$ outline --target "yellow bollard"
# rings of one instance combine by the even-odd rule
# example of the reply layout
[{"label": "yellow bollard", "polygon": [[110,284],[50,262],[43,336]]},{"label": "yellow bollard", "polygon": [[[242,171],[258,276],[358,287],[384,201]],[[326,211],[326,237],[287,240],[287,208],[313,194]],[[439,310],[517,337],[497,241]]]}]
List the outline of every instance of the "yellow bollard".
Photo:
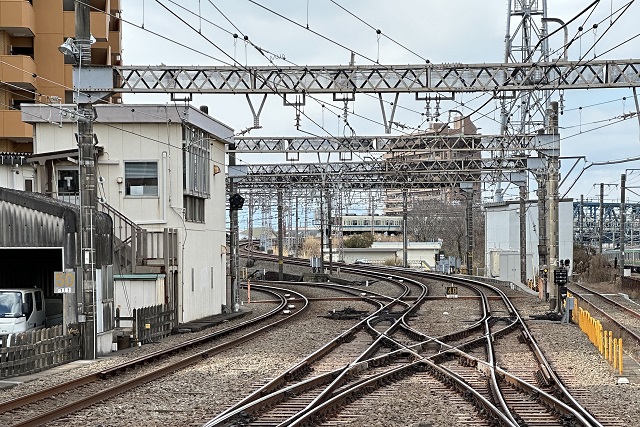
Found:
[{"label": "yellow bollard", "polygon": [[619,372],[621,376],[623,373],[623,353],[622,338],[619,338]]},{"label": "yellow bollard", "polygon": [[[618,357],[613,357],[613,365],[614,369],[617,369],[618,365]],[[614,350],[616,353],[617,355],[617,348],[618,346],[617,339],[612,340],[614,341],[613,346],[614,346]]]},{"label": "yellow bollard", "polygon": [[609,362],[612,362],[613,360],[614,341],[612,337],[612,331],[609,331]]},{"label": "yellow bollard", "polygon": [[609,355],[608,340],[608,335],[605,331],[604,338],[604,351],[603,353],[605,360],[608,360]]}]

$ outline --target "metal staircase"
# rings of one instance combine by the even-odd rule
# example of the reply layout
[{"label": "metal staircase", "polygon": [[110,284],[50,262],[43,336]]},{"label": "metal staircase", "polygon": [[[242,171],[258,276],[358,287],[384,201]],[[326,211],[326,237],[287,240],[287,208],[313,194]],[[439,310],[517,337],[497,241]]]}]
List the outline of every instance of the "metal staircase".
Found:
[{"label": "metal staircase", "polygon": [[119,269],[119,274],[141,274],[150,273],[161,274],[176,270],[178,265],[178,236],[176,228],[165,228],[161,231],[152,231],[144,229],[118,211],[112,206],[103,202],[98,202],[98,209],[108,214],[113,219],[113,245],[114,261]]}]

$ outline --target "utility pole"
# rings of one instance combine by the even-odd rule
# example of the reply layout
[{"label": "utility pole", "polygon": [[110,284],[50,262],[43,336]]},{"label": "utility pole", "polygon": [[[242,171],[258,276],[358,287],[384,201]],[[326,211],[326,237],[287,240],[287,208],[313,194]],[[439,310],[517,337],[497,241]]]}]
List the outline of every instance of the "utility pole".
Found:
[{"label": "utility pole", "polygon": [[604,203],[604,183],[600,183],[599,207],[599,253],[602,254],[603,250],[603,235],[604,227],[603,229]]},{"label": "utility pole", "polygon": [[579,213],[578,211],[579,219],[579,233],[580,243],[582,246],[583,242],[583,213],[584,195],[581,194],[580,198]]},{"label": "utility pole", "polygon": [[332,203],[331,205],[332,194],[330,191],[327,198],[327,233],[329,257],[329,269],[330,275],[333,271],[333,258],[332,235]]},{"label": "utility pole", "polygon": [[294,255],[297,259],[298,255],[298,252],[300,243],[299,234],[299,213],[298,209],[299,209],[298,203],[299,199],[298,195],[296,195],[295,202],[295,226]]},{"label": "utility pole", "polygon": [[338,214],[338,251],[338,258],[339,262],[344,262],[344,230],[343,226],[344,222],[344,192],[340,185],[338,187],[338,206],[337,210]]},{"label": "utility pole", "polygon": [[[238,210],[230,207],[230,271],[232,302],[231,300],[232,312],[239,312],[239,289],[238,278],[239,274],[238,269],[239,268],[238,261]],[[234,180],[232,177],[232,169],[236,166],[235,143],[231,143],[228,145],[229,149],[229,194],[231,195],[235,194],[235,189]]]},{"label": "utility pole", "polygon": [[472,276],[473,272],[473,247],[474,243],[473,232],[473,193],[472,191],[467,194],[466,207],[466,220],[467,242],[467,255],[466,260],[467,274]]},{"label": "utility pole", "polygon": [[465,195],[466,203],[465,215],[466,235],[466,240],[467,244],[466,253],[466,266],[468,275],[472,275],[473,263],[473,192],[473,183],[469,182],[460,182],[460,188]]},{"label": "utility pole", "polygon": [[[92,244],[95,231],[92,224],[97,202],[95,158],[93,140],[93,111],[91,102],[81,102],[78,98],[78,138],[79,160],[80,198],[81,248],[82,280],[82,312],[85,320],[82,332],[83,336],[83,347],[84,359],[96,359],[95,343],[96,337],[95,310],[95,249]],[[79,51],[79,74],[84,66],[86,70],[91,66],[90,15],[89,4],[82,2],[75,2],[75,43]]]},{"label": "utility pole", "polygon": [[527,191],[527,184],[525,180],[519,187],[519,201],[520,211],[519,215],[520,253],[520,277],[521,283],[525,284],[527,283],[526,258],[526,249],[527,245],[526,236],[526,201],[528,192]]},{"label": "utility pole", "polygon": [[248,219],[247,227],[249,243],[248,248],[249,256],[249,260],[252,260],[253,240],[253,211],[254,207],[253,202],[253,192],[250,192],[249,195]]},{"label": "utility pole", "polygon": [[284,281],[283,272],[283,238],[284,232],[283,209],[283,195],[282,188],[278,188],[277,193],[277,198],[278,206],[277,204],[278,226],[278,265],[279,281]]},{"label": "utility pole", "polygon": [[[550,279],[555,277],[555,271],[558,267],[559,251],[559,207],[558,192],[559,170],[559,153],[554,153],[549,159],[549,175],[547,195],[548,197],[549,219],[548,236],[549,258],[548,274]],[[549,133],[555,136],[558,132],[558,103],[554,101],[550,103],[549,116]],[[554,285],[549,287],[549,296],[550,309],[560,311],[560,300],[557,286],[554,279]]]},{"label": "utility pole", "polygon": [[625,200],[626,178],[626,174],[621,174],[621,191],[620,214],[620,250],[619,261],[620,275],[621,285],[624,275],[624,268],[625,254],[624,250],[625,246],[625,223],[626,217],[625,213],[626,205]]},{"label": "utility pole", "polygon": [[324,274],[324,251],[325,229],[324,204],[324,176],[322,185],[323,184],[320,190],[320,250],[320,272]]},{"label": "utility pole", "polygon": [[403,202],[403,267],[408,269],[408,238],[407,215],[407,190],[405,187],[402,192]]},{"label": "utility pole", "polygon": [[[538,203],[538,234],[539,238],[538,247],[539,271],[542,271],[546,266],[548,269],[548,255],[547,240],[546,236],[547,232],[546,203],[546,184],[547,178],[546,171],[540,169],[536,174],[537,183],[538,187],[537,191]],[[543,276],[543,296],[546,300],[548,292],[548,275],[545,279]]]}]

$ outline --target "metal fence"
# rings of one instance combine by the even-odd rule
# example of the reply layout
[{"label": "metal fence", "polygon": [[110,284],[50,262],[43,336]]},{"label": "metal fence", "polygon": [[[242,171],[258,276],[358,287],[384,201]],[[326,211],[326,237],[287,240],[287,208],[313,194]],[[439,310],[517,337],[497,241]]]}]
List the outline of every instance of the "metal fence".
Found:
[{"label": "metal fence", "polygon": [[0,348],[0,378],[5,378],[34,373],[62,364],[81,359],[81,338],[79,334],[67,334],[63,326],[59,325],[51,328],[25,332],[17,334],[11,337],[11,347],[4,346]]},{"label": "metal fence", "polygon": [[155,305],[156,306],[145,307],[133,310],[133,328],[134,342],[145,344],[164,338],[170,335],[174,324],[174,317],[175,311],[168,305],[165,304]]}]

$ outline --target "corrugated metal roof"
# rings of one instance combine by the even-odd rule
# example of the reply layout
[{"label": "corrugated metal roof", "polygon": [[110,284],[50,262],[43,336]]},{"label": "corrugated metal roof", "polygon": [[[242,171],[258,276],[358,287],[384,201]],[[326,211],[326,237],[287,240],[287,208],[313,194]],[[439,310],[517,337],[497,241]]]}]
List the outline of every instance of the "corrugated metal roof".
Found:
[{"label": "corrugated metal roof", "polygon": [[[63,247],[65,254],[65,268],[75,267],[76,261],[80,259],[77,244],[79,223],[79,206],[54,199],[43,194],[0,188],[0,247],[20,247],[24,248],[35,247],[41,248],[52,247]],[[113,251],[112,247],[112,221],[108,214],[96,210],[93,223],[95,231],[94,245],[96,250],[96,262],[98,266],[112,264]]]}]

